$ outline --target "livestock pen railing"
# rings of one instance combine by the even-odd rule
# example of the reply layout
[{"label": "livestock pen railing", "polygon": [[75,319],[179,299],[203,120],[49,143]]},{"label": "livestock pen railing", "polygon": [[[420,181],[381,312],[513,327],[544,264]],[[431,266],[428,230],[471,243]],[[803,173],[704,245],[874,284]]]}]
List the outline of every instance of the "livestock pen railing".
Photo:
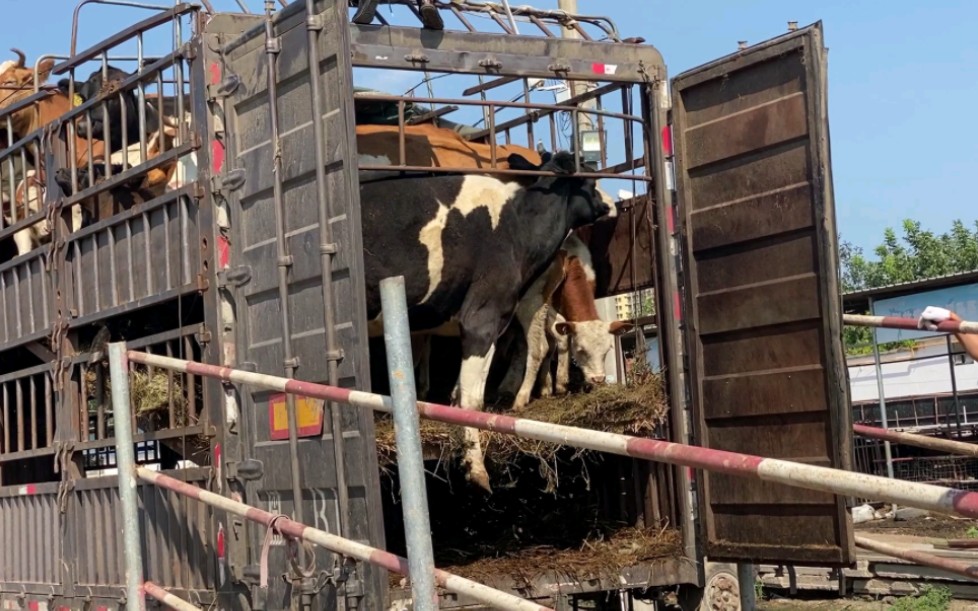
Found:
[{"label": "livestock pen railing", "polygon": [[[411,576],[416,609],[437,608],[432,583],[502,609],[547,609],[537,604],[433,568],[417,417],[446,423],[587,449],[849,496],[864,497],[978,519],[978,493],[930,484],[896,481],[881,477],[714,449],[479,412],[419,401],[414,394],[403,278],[385,280],[382,289],[385,310],[389,316],[385,340],[389,349],[389,373],[394,397],[207,364],[126,349],[124,342],[109,345],[113,403],[116,411],[120,494],[123,502],[129,606],[134,610],[146,594],[140,553],[136,490],[138,481],[157,486],[258,523],[291,541],[320,545],[339,554]],[[407,559],[329,533],[135,465],[128,387],[131,363],[365,408],[395,415],[399,466],[406,497],[404,517],[409,535]],[[856,545],[972,577],[978,576],[971,565],[918,552],[911,553],[858,536]],[[267,578],[267,567],[262,568],[262,584]]]}]

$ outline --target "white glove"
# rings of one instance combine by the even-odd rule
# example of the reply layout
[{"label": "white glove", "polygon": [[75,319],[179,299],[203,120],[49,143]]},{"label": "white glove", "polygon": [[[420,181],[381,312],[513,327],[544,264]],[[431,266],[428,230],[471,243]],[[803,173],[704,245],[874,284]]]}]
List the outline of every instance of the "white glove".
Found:
[{"label": "white glove", "polygon": [[932,306],[928,306],[923,312],[918,320],[918,328],[933,331],[937,331],[939,323],[944,322],[951,319],[951,313],[948,309]]}]

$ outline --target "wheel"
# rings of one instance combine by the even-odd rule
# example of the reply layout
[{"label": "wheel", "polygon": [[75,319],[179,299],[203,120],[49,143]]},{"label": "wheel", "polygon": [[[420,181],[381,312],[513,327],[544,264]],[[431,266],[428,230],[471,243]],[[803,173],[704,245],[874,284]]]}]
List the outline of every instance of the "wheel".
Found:
[{"label": "wheel", "polygon": [[684,588],[680,590],[679,603],[683,611],[742,611],[736,565],[724,563],[716,563],[706,562],[706,569],[705,584],[703,588]]}]

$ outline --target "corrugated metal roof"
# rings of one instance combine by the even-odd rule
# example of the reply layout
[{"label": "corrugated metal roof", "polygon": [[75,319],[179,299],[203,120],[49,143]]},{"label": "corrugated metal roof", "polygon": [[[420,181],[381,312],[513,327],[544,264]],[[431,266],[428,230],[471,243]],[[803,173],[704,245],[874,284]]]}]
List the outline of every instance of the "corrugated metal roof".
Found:
[{"label": "corrugated metal roof", "polygon": [[880,287],[843,293],[844,304],[850,304],[854,305],[861,301],[871,298],[877,299],[897,296],[952,286],[959,286],[978,282],[978,270],[974,270],[926,279],[893,284]]}]

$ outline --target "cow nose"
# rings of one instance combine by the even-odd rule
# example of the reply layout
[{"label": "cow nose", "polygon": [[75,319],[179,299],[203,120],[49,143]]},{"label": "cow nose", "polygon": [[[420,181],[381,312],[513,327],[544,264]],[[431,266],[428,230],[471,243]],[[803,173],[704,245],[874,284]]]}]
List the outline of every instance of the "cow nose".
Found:
[{"label": "cow nose", "polygon": [[600,376],[592,376],[590,380],[593,384],[603,384],[605,380],[606,376],[602,375]]}]

